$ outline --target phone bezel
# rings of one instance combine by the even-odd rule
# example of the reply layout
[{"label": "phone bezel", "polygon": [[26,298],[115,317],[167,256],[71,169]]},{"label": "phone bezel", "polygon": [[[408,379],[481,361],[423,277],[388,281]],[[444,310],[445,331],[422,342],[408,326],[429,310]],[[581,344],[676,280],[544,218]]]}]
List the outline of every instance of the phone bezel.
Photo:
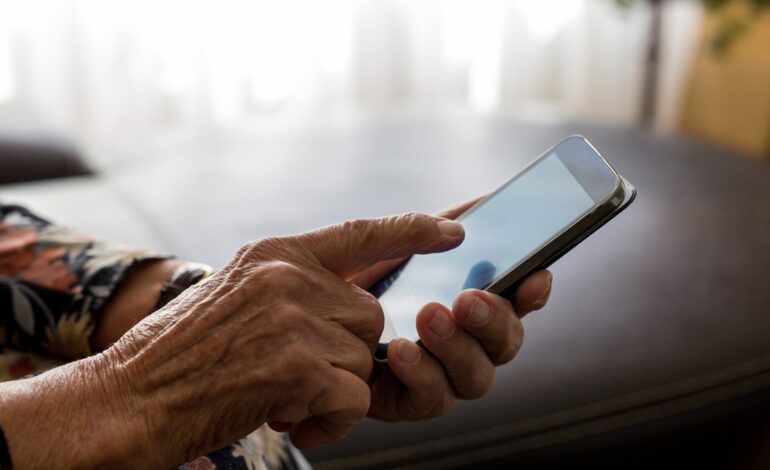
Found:
[{"label": "phone bezel", "polygon": [[[515,181],[519,177],[532,167],[554,152],[570,171],[578,182],[583,186],[582,182],[556,150],[565,143],[574,139],[579,139],[610,172],[615,178],[614,186],[607,196],[597,202],[594,197],[595,204],[586,210],[568,225],[528,253],[521,262],[513,266],[495,280],[483,290],[500,295],[508,294],[516,288],[525,275],[533,271],[558,252],[553,253],[546,251],[550,247],[555,247],[561,241],[562,245],[569,244],[570,234],[578,234],[590,229],[590,227],[599,222],[614,209],[624,203],[624,180],[589,141],[581,135],[573,135],[563,139],[551,147],[503,184],[486,198],[473,206],[456,220],[460,221],[471,215],[475,210]],[[559,258],[554,258],[549,264],[554,261]]]},{"label": "phone bezel", "polygon": [[[456,220],[461,221],[470,215],[487,201],[492,198],[532,167],[557,150],[559,146],[572,139],[578,139],[602,162],[615,178],[615,185],[611,192],[602,199],[594,204],[561,230],[526,255],[521,262],[513,266],[491,283],[484,290],[503,296],[511,295],[526,276],[533,272],[547,267],[566,253],[630,204],[636,196],[636,189],[619,175],[616,171],[587,139],[580,135],[571,135],[553,145],[523,168],[489,195],[470,208]],[[374,355],[378,362],[387,363],[387,343],[380,343]],[[373,286],[373,290],[396,272],[404,268],[408,261],[406,261],[387,274]],[[417,343],[423,345],[417,337]],[[557,151],[556,155],[563,161]]]}]

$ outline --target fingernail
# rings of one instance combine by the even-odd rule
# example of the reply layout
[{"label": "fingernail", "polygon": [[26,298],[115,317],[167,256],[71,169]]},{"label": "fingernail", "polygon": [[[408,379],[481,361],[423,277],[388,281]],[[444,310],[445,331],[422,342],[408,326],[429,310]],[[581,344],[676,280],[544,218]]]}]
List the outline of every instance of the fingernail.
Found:
[{"label": "fingernail", "polygon": [[449,220],[444,220],[437,223],[442,234],[448,237],[458,237],[464,233],[463,225],[458,222],[453,221]]},{"label": "fingernail", "polygon": [[455,326],[444,310],[439,309],[434,312],[433,317],[429,323],[430,330],[435,334],[443,338],[448,338],[453,334]]},{"label": "fingernail", "polygon": [[482,325],[488,321],[491,315],[491,310],[488,304],[479,297],[477,297],[474,301],[471,307],[470,312],[467,318],[469,322],[475,325]]},{"label": "fingernail", "polygon": [[398,348],[398,354],[400,359],[404,362],[410,364],[415,364],[419,362],[421,355],[420,348],[412,342],[404,340],[399,343]]}]

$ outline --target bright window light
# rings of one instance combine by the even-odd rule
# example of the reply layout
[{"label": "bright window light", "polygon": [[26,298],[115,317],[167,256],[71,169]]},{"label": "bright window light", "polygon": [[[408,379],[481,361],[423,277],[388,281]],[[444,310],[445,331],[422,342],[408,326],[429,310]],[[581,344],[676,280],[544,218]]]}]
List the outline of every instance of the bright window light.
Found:
[{"label": "bright window light", "polygon": [[521,1],[521,11],[532,34],[536,39],[542,42],[552,39],[557,33],[569,23],[575,19],[583,5],[583,0],[537,0],[533,1]]}]

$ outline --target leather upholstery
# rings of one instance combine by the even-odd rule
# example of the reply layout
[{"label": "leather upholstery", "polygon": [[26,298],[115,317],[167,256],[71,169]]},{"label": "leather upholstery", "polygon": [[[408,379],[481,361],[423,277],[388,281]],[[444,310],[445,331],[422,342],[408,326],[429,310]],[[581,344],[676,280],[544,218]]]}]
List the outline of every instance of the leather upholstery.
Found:
[{"label": "leather upholstery", "polygon": [[[152,243],[197,260],[220,266],[247,239],[300,231],[352,217],[380,215],[408,210],[431,210],[491,190],[564,135],[583,133],[615,167],[638,188],[638,199],[630,208],[554,265],[554,290],[548,307],[525,318],[526,340],[518,359],[498,370],[497,382],[490,394],[479,401],[458,403],[445,417],[421,423],[388,424],[366,421],[344,440],[308,454],[319,468],[414,465],[429,467],[488,465],[552,466],[588,462],[617,467],[647,467],[665,463],[736,464],[770,442],[770,166],[691,140],[631,129],[574,123],[530,123],[511,118],[477,119],[405,116],[364,119],[351,124],[327,123],[290,134],[236,134],[203,144],[191,135],[190,145],[149,166],[92,181],[16,186],[0,192],[27,201],[72,224],[99,229],[103,235],[131,242],[138,239],[131,231],[151,234]],[[100,193],[100,209],[84,216],[61,202]],[[111,217],[116,227],[95,222],[97,217]]]},{"label": "leather upholstery", "polygon": [[85,165],[72,145],[63,140],[37,135],[23,135],[16,133],[0,132],[0,184],[5,184],[70,176],[86,175],[91,173],[87,166]]}]

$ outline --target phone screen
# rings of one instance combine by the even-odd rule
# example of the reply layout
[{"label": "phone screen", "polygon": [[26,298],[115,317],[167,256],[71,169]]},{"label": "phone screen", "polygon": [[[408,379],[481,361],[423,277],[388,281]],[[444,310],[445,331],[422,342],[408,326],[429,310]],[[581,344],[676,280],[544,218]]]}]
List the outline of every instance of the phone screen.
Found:
[{"label": "phone screen", "polygon": [[468,288],[483,289],[523,261],[532,253],[597,204],[556,154],[552,152],[539,160],[516,177],[461,219],[466,234],[463,243],[454,249],[443,253],[413,256],[400,270],[385,278],[373,290],[380,293],[379,299],[385,314],[385,324],[381,342],[386,343],[398,337],[417,339],[416,315],[423,306],[431,302],[438,302],[449,307],[459,292]]}]

